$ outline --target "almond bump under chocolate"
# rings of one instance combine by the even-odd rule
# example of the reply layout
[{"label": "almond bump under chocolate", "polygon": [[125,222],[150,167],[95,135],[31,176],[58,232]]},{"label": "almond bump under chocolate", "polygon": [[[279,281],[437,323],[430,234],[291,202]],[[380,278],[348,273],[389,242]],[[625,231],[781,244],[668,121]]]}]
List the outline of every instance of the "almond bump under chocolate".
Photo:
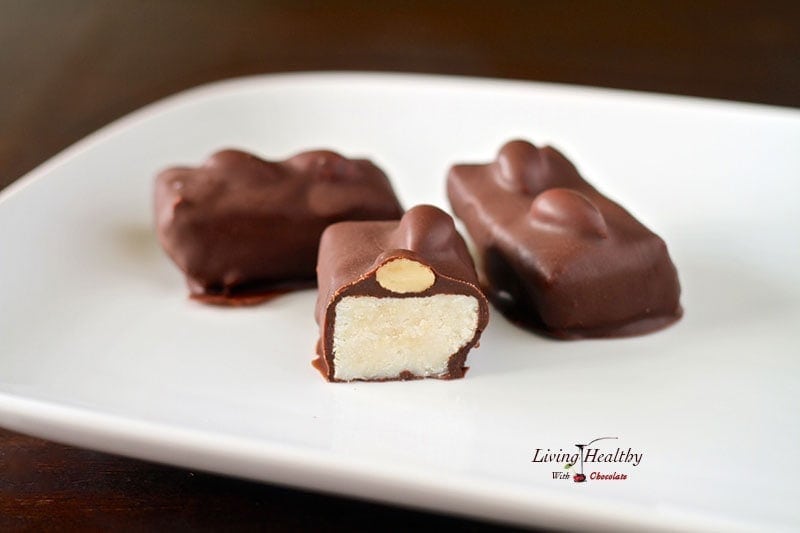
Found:
[{"label": "almond bump under chocolate", "polygon": [[186,276],[191,296],[203,302],[227,305],[247,305],[257,303],[284,291],[314,286],[316,261],[320,235],[329,224],[345,220],[395,220],[402,216],[403,210],[385,173],[369,160],[346,158],[335,152],[324,150],[306,151],[283,161],[267,161],[239,150],[224,150],[214,154],[198,168],[176,167],[161,172],[156,178],[155,203],[157,233],[163,248]]},{"label": "almond bump under chocolate", "polygon": [[321,239],[317,271],[319,292],[315,316],[320,328],[316,366],[329,381],[382,381],[427,378],[452,379],[464,377],[467,353],[476,346],[488,320],[488,302],[480,289],[472,258],[450,215],[433,206],[421,205],[409,210],[400,221],[365,222],[342,222],[327,227]]},{"label": "almond bump under chocolate", "polygon": [[681,317],[680,288],[677,272],[663,240],[616,203],[608,199],[582,178],[571,162],[557,150],[548,146],[539,148],[526,141],[517,140],[504,144],[495,161],[486,164],[457,164],[452,167],[447,178],[448,197],[455,213],[463,222],[476,247],[482,282],[490,299],[504,315],[521,326],[561,338],[614,337],[644,334],[670,325]]}]

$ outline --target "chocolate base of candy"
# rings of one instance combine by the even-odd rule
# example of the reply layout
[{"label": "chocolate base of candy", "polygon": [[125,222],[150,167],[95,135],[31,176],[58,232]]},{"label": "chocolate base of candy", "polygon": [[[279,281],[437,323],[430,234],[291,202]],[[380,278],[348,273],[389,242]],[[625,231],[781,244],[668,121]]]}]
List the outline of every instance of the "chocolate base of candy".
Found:
[{"label": "chocolate base of candy", "polygon": [[312,289],[316,287],[316,279],[309,279],[275,283],[257,283],[239,286],[232,290],[223,288],[219,289],[197,286],[190,281],[187,282],[191,299],[205,304],[226,307],[244,307],[258,305],[280,297],[286,294],[299,290]]},{"label": "chocolate base of candy", "polygon": [[535,332],[548,337],[560,340],[596,339],[633,337],[655,332],[667,328],[682,318],[683,309],[679,307],[675,312],[667,315],[658,315],[620,323],[584,328],[572,326],[568,328],[561,328],[549,326],[543,322],[537,311],[529,306],[519,305],[509,299],[506,293],[496,293],[487,287],[484,287],[487,297],[492,304],[505,318],[518,327]]}]

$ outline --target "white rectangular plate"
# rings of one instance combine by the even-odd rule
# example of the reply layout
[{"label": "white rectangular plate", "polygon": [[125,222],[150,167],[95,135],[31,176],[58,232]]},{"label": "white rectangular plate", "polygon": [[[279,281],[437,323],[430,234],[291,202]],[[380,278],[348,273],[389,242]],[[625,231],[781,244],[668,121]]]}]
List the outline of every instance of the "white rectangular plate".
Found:
[{"label": "white rectangular plate", "polygon": [[[2,426],[69,443],[162,462],[393,503],[529,525],[642,530],[800,528],[797,481],[800,470],[800,343],[796,329],[800,321],[800,113],[788,109],[532,83],[403,75],[327,73],[268,76],[222,82],[182,93],[139,111],[88,137],[0,194],[0,422]],[[244,310],[209,307],[187,300],[182,276],[161,251],[152,232],[152,183],[156,171],[173,164],[197,164],[220,147],[240,147],[273,159],[318,146],[372,158],[389,173],[405,206],[430,202],[447,209],[443,179],[452,162],[488,161],[503,142],[517,136],[560,147],[594,185],[627,207],[666,240],[680,274],[686,315],[677,325],[656,334],[630,339],[558,342],[519,330],[494,312],[479,349],[471,352],[466,380],[387,383],[329,384],[310,366],[318,333],[313,317],[314,291],[299,292]],[[565,464],[532,462],[536,449],[575,452],[574,444],[601,436],[619,437],[596,444],[643,454],[640,464],[587,463],[586,472],[625,473],[627,480],[576,482],[552,479]]]}]

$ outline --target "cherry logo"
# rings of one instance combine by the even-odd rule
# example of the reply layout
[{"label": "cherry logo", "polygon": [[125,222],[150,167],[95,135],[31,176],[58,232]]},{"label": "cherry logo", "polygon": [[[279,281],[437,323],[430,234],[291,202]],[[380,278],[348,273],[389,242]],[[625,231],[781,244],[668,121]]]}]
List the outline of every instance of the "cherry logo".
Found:
[{"label": "cherry logo", "polygon": [[[595,442],[602,440],[617,439],[617,437],[601,437],[593,440],[586,444],[574,444],[579,449],[580,467],[580,472],[573,474],[573,481],[577,483],[581,483],[586,482],[586,476],[583,472],[584,454],[584,449]],[[565,469],[568,469],[575,465],[568,463],[565,465]]]}]

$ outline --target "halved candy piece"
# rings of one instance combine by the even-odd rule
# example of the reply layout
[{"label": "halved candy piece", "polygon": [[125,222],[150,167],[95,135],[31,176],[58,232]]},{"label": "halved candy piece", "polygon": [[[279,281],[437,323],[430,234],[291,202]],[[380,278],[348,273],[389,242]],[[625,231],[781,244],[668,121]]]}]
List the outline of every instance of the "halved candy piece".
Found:
[{"label": "halved candy piece", "polygon": [[400,221],[366,222],[341,222],[326,228],[321,240],[317,270],[319,290],[316,318],[320,328],[319,357],[314,363],[330,381],[376,381],[427,378],[451,379],[464,377],[467,352],[476,345],[488,321],[488,303],[478,286],[474,265],[464,242],[449,215],[434,206],[421,205],[409,210]]},{"label": "halved candy piece", "polygon": [[330,151],[308,151],[279,162],[266,161],[238,150],[225,150],[212,155],[202,166],[195,168],[178,167],[165,170],[156,178],[155,201],[158,236],[165,250],[186,276],[192,297],[208,303],[235,304],[256,303],[273,293],[293,288],[313,285],[319,240],[324,229],[332,223],[347,220],[383,220],[398,219],[403,211],[385,174],[370,161],[349,159]]}]

